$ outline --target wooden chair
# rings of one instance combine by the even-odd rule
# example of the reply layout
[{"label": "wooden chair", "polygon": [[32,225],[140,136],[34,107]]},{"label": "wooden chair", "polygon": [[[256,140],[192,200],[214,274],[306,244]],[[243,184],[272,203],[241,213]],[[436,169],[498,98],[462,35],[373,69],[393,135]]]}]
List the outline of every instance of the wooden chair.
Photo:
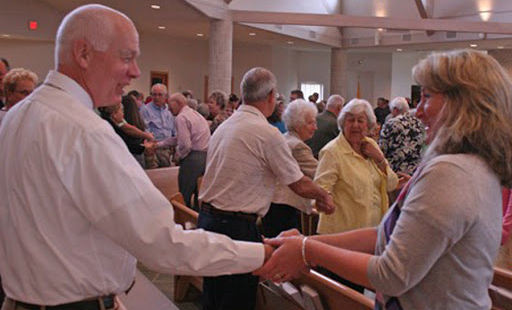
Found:
[{"label": "wooden chair", "polygon": [[175,193],[179,192],[178,185],[178,177],[179,167],[169,167],[163,168],[151,169],[145,170],[148,176],[156,187],[163,193],[166,198],[170,199]]},{"label": "wooden chair", "polygon": [[[174,219],[177,224],[181,224],[186,229],[193,229],[197,227],[198,213],[185,205],[183,197],[181,193],[176,193],[169,199],[174,209]],[[202,292],[203,282],[202,277],[196,276],[188,276],[176,275],[175,277],[174,290],[174,301],[179,302],[184,301],[191,286]]]}]

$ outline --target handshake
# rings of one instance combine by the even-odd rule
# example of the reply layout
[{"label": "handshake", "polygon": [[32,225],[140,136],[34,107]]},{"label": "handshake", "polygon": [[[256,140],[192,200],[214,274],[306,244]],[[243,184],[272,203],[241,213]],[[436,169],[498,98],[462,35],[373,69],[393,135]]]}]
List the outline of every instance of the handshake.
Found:
[{"label": "handshake", "polygon": [[290,280],[299,276],[301,272],[307,272],[313,264],[308,259],[307,253],[308,245],[308,237],[302,236],[296,228],[283,232],[275,238],[271,239],[264,239],[265,255],[265,261],[263,266],[253,272],[254,275],[259,276],[277,283],[285,282]]}]

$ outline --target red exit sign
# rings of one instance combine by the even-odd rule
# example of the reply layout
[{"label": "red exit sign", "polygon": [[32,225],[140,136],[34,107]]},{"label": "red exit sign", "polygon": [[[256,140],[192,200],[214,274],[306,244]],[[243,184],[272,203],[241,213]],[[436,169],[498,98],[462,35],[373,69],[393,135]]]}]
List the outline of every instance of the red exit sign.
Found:
[{"label": "red exit sign", "polygon": [[36,21],[30,21],[29,20],[28,25],[29,30],[37,30],[38,26],[38,22]]}]

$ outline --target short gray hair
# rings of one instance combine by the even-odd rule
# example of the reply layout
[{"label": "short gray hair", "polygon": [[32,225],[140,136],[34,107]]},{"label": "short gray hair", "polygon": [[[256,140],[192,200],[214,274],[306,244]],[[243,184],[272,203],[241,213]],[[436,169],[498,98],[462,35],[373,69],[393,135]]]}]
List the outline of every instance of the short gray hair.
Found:
[{"label": "short gray hair", "polygon": [[204,118],[208,118],[210,114],[210,110],[208,104],[204,103],[200,103],[197,108],[197,112],[203,116]]},{"label": "short gray hair", "polygon": [[198,101],[196,99],[188,98],[187,101],[188,106],[193,109],[196,110],[197,110],[198,105]]},{"label": "short gray hair", "polygon": [[338,118],[338,126],[341,131],[343,131],[343,127],[346,117],[347,113],[353,114],[357,114],[362,112],[366,112],[365,113],[367,117],[368,129],[371,133],[376,125],[377,120],[371,105],[367,100],[354,98],[345,105],[342,110]]},{"label": "short gray hair", "polygon": [[307,124],[306,123],[306,115],[311,115],[316,118],[318,111],[314,103],[301,99],[296,99],[288,104],[283,114],[283,120],[288,131],[295,132],[295,127]]},{"label": "short gray hair", "polygon": [[73,42],[79,39],[85,40],[97,51],[106,51],[110,45],[116,31],[116,27],[120,20],[124,19],[133,25],[133,22],[125,14],[105,6],[97,4],[92,4],[79,7],[65,16],[58,29],[56,37],[55,58],[55,64],[57,68],[61,64],[69,64],[72,58],[72,50]]},{"label": "short gray hair", "polygon": [[392,112],[395,108],[396,109],[401,113],[407,112],[409,110],[409,106],[407,100],[403,97],[394,97],[389,104],[390,109]]},{"label": "short gray hair", "polygon": [[329,97],[325,108],[329,110],[339,108],[343,106],[345,102],[345,99],[341,96],[337,94],[334,94]]},{"label": "short gray hair", "polygon": [[269,94],[276,89],[277,84],[277,80],[272,72],[264,68],[260,67],[256,67],[251,69],[245,74],[243,78],[240,86],[242,95],[243,103],[248,104],[255,103],[266,99]]}]

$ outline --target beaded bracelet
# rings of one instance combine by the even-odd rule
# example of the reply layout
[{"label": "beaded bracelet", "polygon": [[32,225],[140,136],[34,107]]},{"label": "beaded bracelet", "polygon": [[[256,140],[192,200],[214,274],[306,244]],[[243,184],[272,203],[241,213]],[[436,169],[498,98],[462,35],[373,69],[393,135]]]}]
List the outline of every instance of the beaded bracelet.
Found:
[{"label": "beaded bracelet", "polygon": [[305,265],[308,266],[309,266],[309,265],[306,259],[306,242],[308,238],[309,237],[304,237],[302,240],[302,259]]}]

